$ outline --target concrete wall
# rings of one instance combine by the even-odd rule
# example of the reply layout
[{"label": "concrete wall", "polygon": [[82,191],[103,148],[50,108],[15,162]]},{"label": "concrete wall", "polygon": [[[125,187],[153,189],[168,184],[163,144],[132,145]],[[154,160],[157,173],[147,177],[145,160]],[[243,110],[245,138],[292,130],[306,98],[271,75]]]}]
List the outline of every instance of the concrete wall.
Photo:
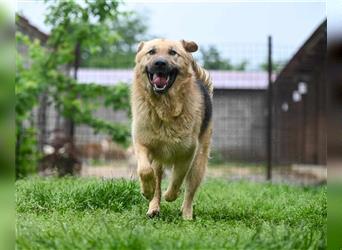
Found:
[{"label": "concrete wall", "polygon": [[212,151],[218,151],[225,160],[232,161],[264,161],[266,156],[266,115],[265,117],[266,93],[262,90],[215,90],[213,106],[213,118],[214,128],[213,130]]},{"label": "concrete wall", "polygon": [[[103,133],[95,133],[94,129],[86,125],[78,125],[75,129],[76,144],[81,145],[79,144],[100,143],[104,140],[112,138],[108,135]],[[126,112],[124,111],[118,110],[120,111],[114,111],[110,108],[103,107],[99,107],[94,114],[95,117],[98,118],[105,120],[109,122],[116,122],[124,124],[129,124],[129,120]]]}]

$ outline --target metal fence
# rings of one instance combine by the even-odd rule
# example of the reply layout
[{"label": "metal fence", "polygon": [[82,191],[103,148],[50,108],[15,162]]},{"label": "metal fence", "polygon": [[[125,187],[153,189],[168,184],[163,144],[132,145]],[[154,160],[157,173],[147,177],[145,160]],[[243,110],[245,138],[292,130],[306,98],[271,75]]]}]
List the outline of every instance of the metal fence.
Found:
[{"label": "metal fence", "polygon": [[[318,51],[315,58],[310,57],[304,61],[293,62],[293,57],[296,53],[296,49],[285,46],[271,46],[266,43],[261,45],[238,44],[230,44],[218,45],[223,58],[229,58],[234,66],[246,60],[247,64],[243,70],[209,70],[215,86],[213,104],[213,128],[212,150],[208,175],[231,178],[247,178],[257,180],[265,180],[267,176],[267,169],[272,170],[273,180],[278,181],[288,181],[302,183],[317,183],[325,180],[325,169],[317,165],[325,165],[325,155],[324,145],[315,148],[316,155],[311,158],[309,151],[313,144],[320,143],[324,129],[322,114],[324,113],[320,92],[324,87],[324,80],[320,68],[316,67],[310,71],[295,70],[296,67],[306,67],[318,60],[323,61],[320,56],[323,51]],[[122,177],[134,174],[135,163],[132,149],[125,149],[109,139],[109,135],[94,132],[90,127],[83,125],[75,127],[75,143],[82,161],[84,175],[104,175],[116,177]],[[39,148],[45,154],[49,146],[59,135],[63,133],[65,120],[58,114],[50,97],[42,95],[39,106],[33,112],[32,121],[36,124]],[[105,85],[114,85],[121,81],[131,84],[133,73],[132,69],[102,69],[80,68],[77,73],[78,81],[82,83],[95,83]],[[130,121],[126,113],[122,111],[115,111],[102,107],[96,111],[95,115],[108,121],[115,121],[126,122],[129,126]],[[305,93],[301,93],[302,100],[297,100],[293,93],[298,83],[305,81],[309,90]],[[273,66],[268,68],[268,58],[273,62]],[[315,77],[320,76],[320,80],[309,82]],[[314,110],[312,105],[316,105],[320,111]],[[307,76],[301,78],[301,72]],[[271,83],[274,89],[268,88]],[[303,52],[302,59],[307,55]],[[269,114],[273,114],[269,120]]]}]

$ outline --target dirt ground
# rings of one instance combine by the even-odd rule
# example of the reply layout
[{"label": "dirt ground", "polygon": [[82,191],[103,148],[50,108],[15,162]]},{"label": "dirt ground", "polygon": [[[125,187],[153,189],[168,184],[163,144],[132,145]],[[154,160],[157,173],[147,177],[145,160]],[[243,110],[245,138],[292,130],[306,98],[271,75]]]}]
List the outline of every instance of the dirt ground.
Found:
[{"label": "dirt ground", "polygon": [[[278,167],[273,169],[272,174],[272,182],[279,183],[283,182],[287,183],[305,185],[312,185],[326,183],[327,177],[327,171],[326,167],[320,166],[296,165],[289,167]],[[222,178],[230,180],[234,180],[245,179],[255,181],[265,181],[265,168],[261,166],[234,166],[230,164],[229,165],[209,166],[206,173],[206,178]],[[109,164],[106,164],[95,166],[84,165],[81,172],[81,176],[87,177],[116,178],[135,179],[137,178],[135,165],[133,166],[124,161],[116,161]],[[171,172],[168,168],[165,172],[167,177]]]}]

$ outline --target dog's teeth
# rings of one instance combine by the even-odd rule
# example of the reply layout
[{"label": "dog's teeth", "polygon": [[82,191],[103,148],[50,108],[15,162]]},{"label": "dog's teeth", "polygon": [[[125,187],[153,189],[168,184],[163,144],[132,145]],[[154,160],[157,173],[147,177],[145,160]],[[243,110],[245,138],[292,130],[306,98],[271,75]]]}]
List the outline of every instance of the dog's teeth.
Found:
[{"label": "dog's teeth", "polygon": [[157,74],[154,73],[152,79],[154,80],[158,77]]}]

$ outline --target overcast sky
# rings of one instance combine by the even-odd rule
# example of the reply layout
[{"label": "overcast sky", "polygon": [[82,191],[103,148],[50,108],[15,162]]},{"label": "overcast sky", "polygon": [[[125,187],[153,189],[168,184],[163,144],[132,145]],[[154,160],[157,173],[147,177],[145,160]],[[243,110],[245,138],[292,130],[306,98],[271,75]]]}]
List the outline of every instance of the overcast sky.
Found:
[{"label": "overcast sky", "polygon": [[[287,47],[283,50],[284,58],[295,52],[326,17],[326,9],[324,1],[248,1],[221,2],[211,3],[203,1],[184,2],[169,2],[159,3],[155,1],[142,3],[129,1],[126,7],[142,13],[146,16],[149,28],[149,34],[172,39],[187,39],[196,41],[201,47],[210,44],[214,44],[224,51],[225,55],[236,53],[232,57],[237,57],[236,62],[249,55],[241,55],[250,53],[247,50],[242,53],[234,51],[230,53],[237,47],[230,44],[246,44],[250,46],[264,45],[268,35],[272,35],[275,47]],[[50,29],[44,25],[44,15],[46,11],[43,1],[27,1],[19,0],[17,3],[17,11],[21,13],[25,16],[34,24],[47,33]]]}]

